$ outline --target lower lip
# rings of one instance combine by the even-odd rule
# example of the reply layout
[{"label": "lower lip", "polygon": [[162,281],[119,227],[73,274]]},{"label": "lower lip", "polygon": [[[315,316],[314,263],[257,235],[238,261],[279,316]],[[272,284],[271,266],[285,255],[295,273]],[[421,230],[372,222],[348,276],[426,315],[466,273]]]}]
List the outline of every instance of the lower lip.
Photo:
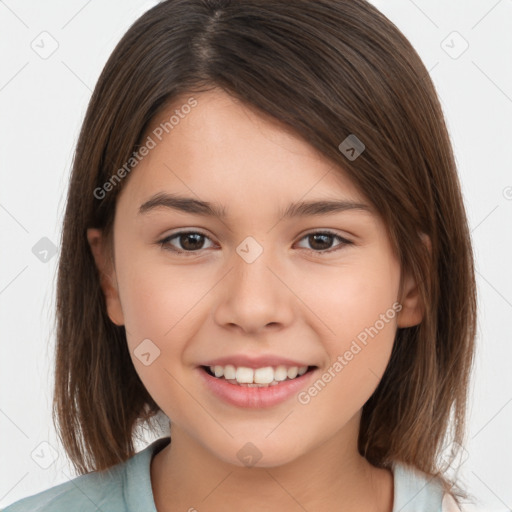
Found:
[{"label": "lower lip", "polygon": [[208,389],[218,397],[228,403],[239,407],[250,408],[257,408],[270,407],[283,402],[299,392],[311,379],[317,368],[307,372],[301,376],[291,380],[285,380],[274,386],[260,387],[252,387],[242,386],[230,383],[224,379],[214,377],[207,373],[201,366],[197,368]]}]

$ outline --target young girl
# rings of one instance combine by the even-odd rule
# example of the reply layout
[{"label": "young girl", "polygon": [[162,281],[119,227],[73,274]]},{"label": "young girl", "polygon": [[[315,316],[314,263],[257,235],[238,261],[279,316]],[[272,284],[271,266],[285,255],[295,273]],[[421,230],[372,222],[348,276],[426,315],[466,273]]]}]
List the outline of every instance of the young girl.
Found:
[{"label": "young girl", "polygon": [[[473,360],[476,306],[473,261],[469,232],[449,137],[434,87],[420,58],[398,29],[365,0],[166,0],[149,10],[129,29],[108,60],[92,96],[77,145],[64,220],[58,278],[56,371],[54,415],[62,443],[80,476],[11,505],[5,511],[205,512],[254,511],[434,512],[456,510],[466,494],[445,473],[463,442],[468,382]],[[151,426],[158,412],[169,417],[170,433],[135,454],[134,442],[144,425]],[[442,463],[442,451],[451,445],[452,458]]]}]

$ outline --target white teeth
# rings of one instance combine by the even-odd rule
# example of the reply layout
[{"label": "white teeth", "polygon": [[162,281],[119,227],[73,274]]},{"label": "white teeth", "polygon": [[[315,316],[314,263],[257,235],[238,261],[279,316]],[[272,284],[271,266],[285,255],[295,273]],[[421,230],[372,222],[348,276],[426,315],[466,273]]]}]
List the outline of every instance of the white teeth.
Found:
[{"label": "white teeth", "polygon": [[236,377],[235,377],[238,383],[253,383],[254,374],[254,370],[252,368],[242,367],[238,367],[236,370]]},{"label": "white teeth", "polygon": [[285,366],[281,365],[274,370],[274,379],[277,381],[284,381],[287,377],[287,369]]},{"label": "white teeth", "polygon": [[212,375],[213,374],[218,378],[224,377],[227,380],[235,381],[240,384],[245,384],[251,387],[255,387],[259,385],[275,385],[287,379],[293,379],[306,373],[308,366],[296,367],[288,367],[281,365],[274,368],[269,366],[255,369],[244,367],[236,367],[232,365],[221,366],[221,365],[209,366]]},{"label": "white teeth", "polygon": [[236,377],[236,368],[232,365],[226,365],[224,368],[224,378],[228,380],[231,379],[235,379]]},{"label": "white teeth", "polygon": [[297,376],[298,372],[298,368],[296,367],[289,367],[287,371],[287,375],[289,379],[293,379]]},{"label": "white teeth", "polygon": [[272,367],[265,367],[263,368],[259,368],[255,370],[254,375],[254,383],[263,384],[267,384],[271,383],[274,379],[274,371]]}]

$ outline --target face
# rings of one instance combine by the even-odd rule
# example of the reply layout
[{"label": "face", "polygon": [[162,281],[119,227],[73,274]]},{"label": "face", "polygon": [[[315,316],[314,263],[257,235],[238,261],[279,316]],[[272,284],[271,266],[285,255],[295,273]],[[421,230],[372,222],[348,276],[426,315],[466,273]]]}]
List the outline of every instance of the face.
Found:
[{"label": "face", "polygon": [[[338,435],[342,437],[378,384],[389,361],[396,329],[420,322],[416,285],[404,275],[404,293],[399,298],[400,268],[381,219],[344,173],[289,130],[221,92],[212,91],[195,95],[196,106],[183,110],[178,123],[158,140],[153,130],[187,102],[186,98],[156,120],[147,134],[157,143],[129,175],[117,203],[114,227],[114,268],[105,265],[100,231],[92,229],[87,233],[98,265],[111,279],[103,284],[111,321],[125,326],[132,361],[145,387],[173,423],[212,456],[239,466],[244,464],[244,451],[262,455],[260,465],[270,466],[287,463]],[[248,374],[243,368],[285,367],[273,374],[266,370],[253,372],[264,380],[269,375],[280,384],[263,388],[242,386],[207,374],[204,368],[214,362],[224,369],[231,362],[242,381]],[[285,216],[290,204],[322,201],[346,202],[342,209],[295,209]],[[293,366],[309,366],[308,371],[292,381]],[[193,201],[205,202],[225,215],[218,217]],[[191,200],[176,201],[177,195]],[[173,194],[174,202],[163,196]]]}]

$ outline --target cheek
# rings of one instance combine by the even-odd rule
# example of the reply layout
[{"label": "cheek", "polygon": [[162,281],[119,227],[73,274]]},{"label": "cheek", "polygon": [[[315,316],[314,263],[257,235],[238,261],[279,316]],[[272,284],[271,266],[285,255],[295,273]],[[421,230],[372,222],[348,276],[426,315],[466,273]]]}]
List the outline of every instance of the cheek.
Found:
[{"label": "cheek", "polygon": [[396,331],[396,319],[400,307],[396,301],[399,281],[399,268],[392,260],[382,261],[376,265],[377,259],[369,258],[343,267],[322,277],[318,274],[310,279],[315,280],[317,292],[322,289],[322,293],[311,293],[311,280],[305,282],[302,292],[320,319],[325,336],[323,340],[324,349],[330,359],[326,363],[326,372],[316,390],[331,389],[322,393],[323,397],[319,401],[342,401],[347,405],[353,402],[354,409],[361,407],[377,386],[390,358]]},{"label": "cheek", "polygon": [[162,257],[138,257],[133,251],[125,261],[120,259],[116,267],[129,350],[135,369],[149,393],[166,413],[176,415],[191,400],[179,384],[186,381],[183,358],[189,340],[193,339],[204,320],[204,304],[200,299],[213,287],[219,276],[212,276],[211,269],[199,270],[195,265],[166,265]]},{"label": "cheek", "polygon": [[187,341],[195,335],[191,329],[198,323],[194,321],[194,305],[204,292],[203,287],[200,294],[197,281],[188,279],[186,273],[181,273],[169,267],[130,260],[129,265],[119,267],[120,292],[128,346],[135,369],[147,391],[166,414],[174,417],[186,406],[188,398],[179,383],[184,381],[181,368],[183,355]]},{"label": "cheek", "polygon": [[167,343],[176,332],[182,332],[184,328],[194,325],[194,320],[200,309],[199,300],[213,285],[209,282],[212,278],[207,275],[201,276],[201,272],[192,265],[166,265],[164,258],[158,256],[138,259],[134,257],[128,261],[119,264],[118,275],[121,303],[126,327],[133,337],[142,339],[147,338],[158,340],[162,343]]},{"label": "cheek", "polygon": [[[328,267],[321,267],[303,272],[303,277],[297,281],[297,293],[317,316],[319,321],[325,325],[322,331],[328,334],[328,338],[335,341],[345,341],[358,335],[361,331],[374,325],[393,305],[397,299],[399,280],[399,269],[395,262],[384,258],[373,257],[373,252],[362,258],[347,258],[343,265],[336,268]],[[379,330],[390,330],[387,322],[385,329],[379,323]]]}]

